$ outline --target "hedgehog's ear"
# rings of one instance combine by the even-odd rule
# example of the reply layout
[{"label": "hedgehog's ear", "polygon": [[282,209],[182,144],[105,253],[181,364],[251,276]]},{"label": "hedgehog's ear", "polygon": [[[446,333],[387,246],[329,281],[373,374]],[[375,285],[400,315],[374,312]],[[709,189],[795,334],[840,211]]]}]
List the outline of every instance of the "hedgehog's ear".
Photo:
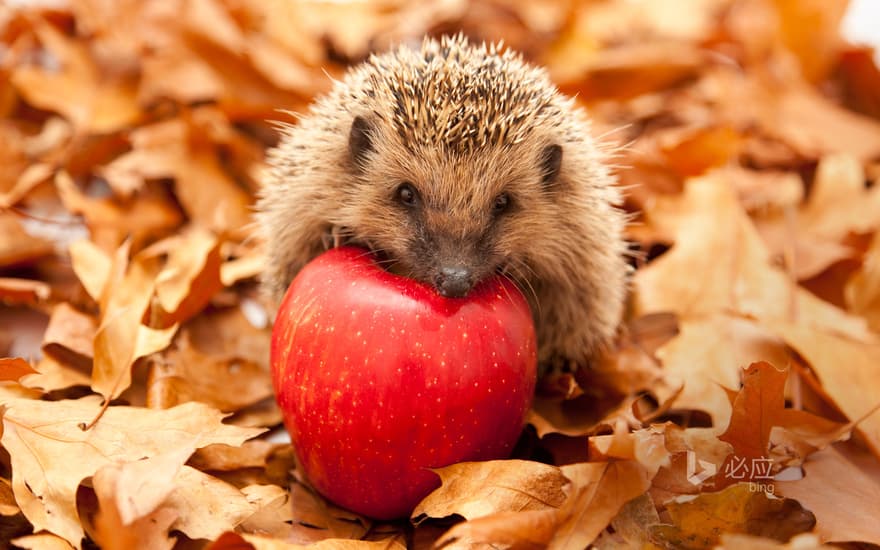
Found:
[{"label": "hedgehog's ear", "polygon": [[358,116],[353,120],[349,136],[349,153],[354,166],[360,169],[364,166],[368,154],[373,150],[373,146],[371,138],[372,126],[364,117]]},{"label": "hedgehog's ear", "polygon": [[541,154],[540,161],[540,166],[542,179],[542,183],[548,188],[555,183],[560,173],[562,157],[562,150],[561,146],[557,144],[546,146]]}]

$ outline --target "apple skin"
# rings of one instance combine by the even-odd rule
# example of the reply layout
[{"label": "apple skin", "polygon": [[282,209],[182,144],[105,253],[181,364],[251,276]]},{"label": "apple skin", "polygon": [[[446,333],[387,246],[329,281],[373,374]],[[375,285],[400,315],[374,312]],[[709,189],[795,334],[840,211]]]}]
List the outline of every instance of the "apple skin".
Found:
[{"label": "apple skin", "polygon": [[314,487],[328,499],[355,512],[380,520],[408,516],[417,504],[440,484],[438,476],[429,470],[459,462],[507,458],[519,436],[532,401],[536,377],[536,340],[530,308],[517,286],[498,276],[478,284],[465,298],[444,298],[429,285],[382,270],[367,251],[353,247],[341,247],[329,250],[305,266],[290,285],[280,307],[272,333],[271,362],[275,392],[301,468]]}]

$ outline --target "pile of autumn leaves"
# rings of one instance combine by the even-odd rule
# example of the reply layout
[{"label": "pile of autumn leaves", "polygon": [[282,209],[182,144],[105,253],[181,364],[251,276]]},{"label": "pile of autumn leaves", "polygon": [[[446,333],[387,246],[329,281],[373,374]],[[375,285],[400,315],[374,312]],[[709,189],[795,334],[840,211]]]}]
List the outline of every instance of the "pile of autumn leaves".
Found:
[{"label": "pile of autumn leaves", "polygon": [[[880,75],[867,52],[841,44],[836,32],[845,0],[673,0],[662,2],[392,2],[387,5],[208,0],[144,2],[87,0],[66,8],[0,8],[0,358],[0,395],[3,423],[0,460],[0,544],[29,548],[80,548],[88,539],[103,548],[167,548],[183,544],[216,548],[291,548],[332,538],[331,547],[467,547],[481,543],[520,548],[601,548],[810,547],[833,541],[880,542],[875,513],[880,487],[880,327],[880,184]],[[626,326],[617,349],[594,368],[543,378],[517,460],[456,465],[438,471],[444,485],[421,504],[408,524],[376,524],[326,503],[299,478],[288,445],[264,439],[280,422],[268,375],[268,319],[253,282],[262,262],[248,225],[265,149],[277,138],[267,119],[289,119],[276,108],[302,112],[315,94],[371,49],[459,28],[477,38],[499,39],[547,67],[556,82],[590,109],[598,135],[623,147],[616,160],[635,220],[629,231],[638,262]]]}]

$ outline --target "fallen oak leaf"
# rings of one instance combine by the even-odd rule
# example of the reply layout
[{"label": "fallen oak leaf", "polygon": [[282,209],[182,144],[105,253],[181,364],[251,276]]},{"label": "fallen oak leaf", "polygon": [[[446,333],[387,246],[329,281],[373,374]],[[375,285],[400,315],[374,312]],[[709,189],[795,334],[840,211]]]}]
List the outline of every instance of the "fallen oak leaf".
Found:
[{"label": "fallen oak leaf", "polygon": [[13,489],[21,510],[37,531],[43,529],[62,536],[78,548],[83,535],[75,504],[77,486],[103,466],[118,461],[134,461],[186,445],[199,448],[214,443],[237,445],[261,432],[257,429],[240,428],[223,424],[221,413],[203,404],[189,403],[168,410],[157,410],[115,406],[107,408],[101,422],[88,431],[80,430],[80,425],[97,415],[101,407],[98,399],[91,397],[75,401],[44,402],[27,399],[13,399],[6,401],[6,411],[3,420],[4,431],[0,442],[10,454],[13,474]]},{"label": "fallen oak leaf", "polygon": [[227,532],[218,538],[207,550],[406,550],[405,544],[398,537],[375,541],[370,541],[346,539],[328,539],[307,545],[302,545],[280,540],[254,535]]},{"label": "fallen oak leaf", "polygon": [[171,550],[176,540],[169,536],[169,530],[179,514],[175,509],[159,507],[175,487],[173,480],[187,458],[195,449],[191,446],[183,445],[178,449],[136,462],[107,464],[99,469],[91,479],[99,506],[92,537],[101,548],[108,550],[123,550],[136,547],[154,550]]},{"label": "fallen oak leaf", "polygon": [[747,482],[730,486],[719,492],[678,499],[666,503],[666,510],[672,523],[656,525],[650,528],[652,540],[666,546],[685,549],[710,548],[719,542],[721,533],[742,533],[768,537],[783,542],[800,533],[810,531],[816,523],[816,518],[795,500],[773,498],[763,491],[752,489]]},{"label": "fallen oak leaf", "polygon": [[645,493],[651,485],[652,474],[636,461],[616,460],[605,463],[580,463],[561,467],[564,474],[571,480],[573,489],[569,498],[558,512],[560,523],[549,546],[553,550],[574,550],[588,547],[602,532],[618,513],[625,503]]},{"label": "fallen oak leaf", "polygon": [[46,393],[78,386],[88,387],[92,381],[87,371],[83,371],[60,362],[48,355],[44,355],[35,366],[37,373],[29,376],[20,382],[27,388],[39,389]]},{"label": "fallen oak leaf", "polygon": [[569,482],[559,468],[534,461],[516,460],[495,460],[480,462],[465,462],[433,470],[441,479],[441,486],[429,495],[417,505],[411,516],[416,525],[428,517],[441,518],[457,514],[469,520],[504,511],[521,511],[559,508],[566,499]]},{"label": "fallen oak leaf", "polygon": [[276,485],[250,485],[241,489],[254,511],[236,527],[236,532],[240,533],[257,534],[287,541],[293,541],[293,531],[294,513],[289,492]]},{"label": "fallen oak leaf", "polygon": [[49,533],[37,533],[39,534],[29,535],[11,540],[12,545],[16,547],[31,550],[74,550],[74,547],[69,544],[66,540],[56,535]]},{"label": "fallen oak leaf", "polygon": [[90,369],[93,361],[93,350],[96,328],[96,322],[94,318],[73,308],[69,303],[63,302],[55,306],[43,337],[42,351],[56,360],[80,369]]},{"label": "fallen oak leaf", "polygon": [[847,305],[850,310],[866,319],[873,330],[880,333],[880,232],[876,232],[869,248],[865,254],[862,267],[854,274],[846,284],[844,292]]},{"label": "fallen oak leaf", "polygon": [[708,412],[716,428],[720,430],[729,424],[731,405],[725,395],[725,389],[739,388],[741,378],[742,366],[757,361],[764,360],[783,365],[788,363],[788,352],[783,342],[769,330],[750,319],[719,313],[683,319],[680,323],[680,332],[656,352],[656,356],[662,364],[664,373],[669,382],[667,387],[660,386],[658,394],[662,399],[667,397],[668,387],[683,386],[681,392],[672,404],[673,410],[700,410]]},{"label": "fallen oak leaf", "polygon": [[155,328],[166,328],[176,323],[182,322],[198,313],[223,286],[220,272],[222,261],[220,251],[223,241],[209,231],[196,227],[192,227],[172,238],[168,260],[156,277],[155,291],[156,301],[150,314],[151,326]]},{"label": "fallen oak leaf", "polygon": [[0,359],[0,381],[12,381],[17,382],[22,377],[37,373],[27,360],[16,357],[4,357]]},{"label": "fallen oak leaf", "polygon": [[545,548],[556,550],[572,550],[585,548],[596,539],[626,502],[644,493],[650,486],[650,478],[644,467],[633,461],[614,461],[570,464],[559,468],[571,483],[567,497],[561,507],[519,511],[506,510],[480,517],[457,524],[438,539],[435,548],[469,548],[487,545],[498,545],[526,550]]},{"label": "fallen oak leaf", "polygon": [[53,253],[53,244],[46,240],[32,235],[26,231],[15,214],[0,210],[0,266],[5,267],[26,264]]},{"label": "fallen oak leaf", "polygon": [[10,482],[4,478],[0,478],[0,516],[14,516],[20,513],[20,509],[16,503]]},{"label": "fallen oak leaf", "polygon": [[113,265],[113,259],[99,247],[89,240],[80,240],[70,243],[69,252],[73,269],[86,291],[96,302],[100,301],[110,276]]},{"label": "fallen oak leaf", "polygon": [[879,402],[880,388],[880,340],[876,337],[871,341],[864,342],[851,339],[844,335],[829,333],[792,323],[773,323],[770,327],[807,361],[818,378],[823,390],[832,398],[839,409],[851,420],[863,418],[856,428],[864,436],[875,455],[880,456],[880,414],[874,412]]},{"label": "fallen oak leaf", "polygon": [[118,130],[138,121],[142,115],[137,99],[134,78],[108,78],[108,74],[100,69],[88,48],[87,44],[63,35],[50,24],[43,21],[33,21],[33,29],[43,46],[60,66],[60,70],[53,71],[46,67],[39,67],[22,64],[13,69],[10,80],[22,97],[32,105],[62,114],[81,133],[108,133]]},{"label": "fallen oak leaf", "polygon": [[305,544],[327,539],[363,539],[372,529],[373,523],[369,520],[342,508],[338,507],[327,501],[306,485],[295,473],[295,479],[290,486],[290,508],[293,514],[292,521],[292,531],[289,541]]},{"label": "fallen oak leaf", "polygon": [[131,383],[131,367],[137,359],[161,350],[169,345],[177,329],[177,324],[164,329],[153,329],[142,324],[142,319],[153,297],[156,275],[158,271],[158,260],[145,254],[138,255],[129,264],[128,259],[128,245],[124,244],[116,253],[111,270],[113,274],[104,287],[101,299],[101,321],[94,340],[94,364],[92,374],[92,389],[104,396],[107,402],[122,393]]},{"label": "fallen oak leaf", "polygon": [[766,362],[757,362],[750,365],[743,373],[743,387],[736,396],[730,421],[725,432],[719,436],[720,440],[732,444],[736,456],[750,459],[766,457],[768,452],[771,430],[774,425],[778,425],[785,406],[784,391],[786,381],[788,377],[788,369],[781,371]]},{"label": "fallen oak leaf", "polygon": [[880,525],[875,521],[877,504],[880,500],[880,485],[877,480],[861,470],[833,447],[829,447],[809,456],[803,466],[805,477],[796,481],[775,481],[775,489],[783,496],[797,500],[817,517],[816,530],[823,542],[841,542],[856,541],[880,545]]},{"label": "fallen oak leaf", "polygon": [[147,403],[150,407],[165,408],[192,400],[200,401],[211,405],[225,412],[236,412],[273,396],[272,382],[269,370],[250,360],[234,356],[205,354],[194,348],[191,343],[189,332],[183,332],[175,345],[151,360],[147,388]]},{"label": "fallen oak leaf", "polygon": [[[852,316],[793,284],[788,274],[771,264],[769,254],[750,220],[743,210],[723,171],[716,171],[699,178],[688,180],[680,205],[681,210],[674,227],[675,243],[670,250],[644,268],[637,271],[635,277],[635,309],[638,314],[665,311],[675,312],[682,319],[722,313],[733,313],[763,321],[786,321],[794,310],[807,325],[835,332],[845,332],[857,339],[870,340],[872,336],[863,319]],[[695,272],[702,274],[698,281],[680,275]]]},{"label": "fallen oak leaf", "polygon": [[807,200],[799,214],[798,231],[840,243],[850,233],[870,233],[880,228],[880,187],[865,188],[866,176],[860,162],[850,154],[835,154],[826,156],[821,159]]},{"label": "fallen oak leaf", "polygon": [[781,543],[775,540],[766,538],[740,534],[722,534],[721,539],[721,543],[715,547],[715,550],[813,550],[832,549],[837,547],[821,544],[820,539],[815,533],[802,533],[792,537],[788,543]]},{"label": "fallen oak leaf", "polygon": [[47,300],[51,294],[51,286],[43,281],[16,278],[0,277],[0,302],[8,305],[13,304],[19,304],[32,305]]},{"label": "fallen oak leaf", "polygon": [[548,547],[558,526],[559,519],[553,510],[533,510],[525,512],[505,511],[457,524],[445,533],[436,541],[434,548],[449,550],[488,547],[501,547],[513,550],[540,550]]}]

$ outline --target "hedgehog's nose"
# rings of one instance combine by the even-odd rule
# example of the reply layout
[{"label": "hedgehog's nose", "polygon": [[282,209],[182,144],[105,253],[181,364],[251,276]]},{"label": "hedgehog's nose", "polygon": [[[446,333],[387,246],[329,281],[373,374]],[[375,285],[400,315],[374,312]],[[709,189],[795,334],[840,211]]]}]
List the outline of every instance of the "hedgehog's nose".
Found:
[{"label": "hedgehog's nose", "polygon": [[472,288],[471,274],[470,270],[464,267],[444,267],[439,270],[439,273],[435,280],[435,285],[440,294],[446,297],[464,297]]}]

